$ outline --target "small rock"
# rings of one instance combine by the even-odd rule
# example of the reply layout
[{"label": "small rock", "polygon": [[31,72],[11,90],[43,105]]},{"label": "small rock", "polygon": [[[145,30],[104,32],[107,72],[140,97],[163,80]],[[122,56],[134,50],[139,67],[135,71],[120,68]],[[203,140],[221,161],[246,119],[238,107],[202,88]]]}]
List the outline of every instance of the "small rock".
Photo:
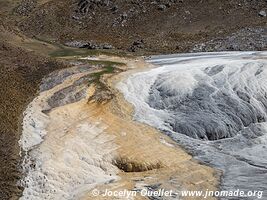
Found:
[{"label": "small rock", "polygon": [[127,18],[128,16],[126,12],[124,12],[121,16],[121,17],[123,20]]},{"label": "small rock", "polygon": [[118,11],[118,6],[116,5],[112,7],[111,10],[111,11],[116,12]]},{"label": "small rock", "polygon": [[103,44],[103,49],[113,49],[113,46],[109,44]]},{"label": "small rock", "polygon": [[71,42],[66,42],[65,45],[70,47],[79,48],[86,48],[88,46],[88,42],[82,41],[69,41]]},{"label": "small rock", "polygon": [[171,2],[169,2],[164,5],[169,8],[169,6],[170,8],[172,4],[171,3]]},{"label": "small rock", "polygon": [[135,52],[139,49],[143,49],[145,45],[144,46],[144,42],[143,39],[139,39],[139,40],[134,41],[132,45],[130,46],[129,51],[134,52]]},{"label": "small rock", "polygon": [[141,40],[137,40],[133,42],[133,45],[140,47],[143,46],[144,42],[142,38]]},{"label": "small rock", "polygon": [[76,16],[72,16],[72,19],[76,20],[80,20],[80,18]]},{"label": "small rock", "polygon": [[264,17],[266,17],[267,15],[265,11],[263,10],[259,12],[259,16]]},{"label": "small rock", "polygon": [[167,6],[162,4],[158,6],[158,10],[165,11],[167,7],[165,7]]},{"label": "small rock", "polygon": [[99,46],[93,42],[89,42],[87,46],[87,48],[92,50],[99,49]]},{"label": "small rock", "polygon": [[109,6],[110,2],[109,0],[103,0],[103,5],[105,6]]}]

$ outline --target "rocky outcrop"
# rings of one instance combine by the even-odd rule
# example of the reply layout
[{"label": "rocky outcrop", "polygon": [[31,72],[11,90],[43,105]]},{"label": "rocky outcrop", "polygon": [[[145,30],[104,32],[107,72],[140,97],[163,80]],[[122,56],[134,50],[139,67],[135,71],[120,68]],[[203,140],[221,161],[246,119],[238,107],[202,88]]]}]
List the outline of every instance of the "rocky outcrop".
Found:
[{"label": "rocky outcrop", "polygon": [[131,46],[130,46],[128,50],[132,52],[135,52],[139,50],[144,49],[145,45],[145,44],[143,39],[139,39],[135,41],[134,41]]},{"label": "rocky outcrop", "polygon": [[267,48],[267,28],[244,28],[228,36],[224,37],[219,37],[215,39],[195,45],[191,51],[192,52],[214,51],[259,51],[266,50]]},{"label": "rocky outcrop", "polygon": [[22,0],[18,7],[15,10],[18,14],[23,15],[27,15],[35,8],[37,4],[37,0]]},{"label": "rocky outcrop", "polygon": [[65,45],[70,47],[81,48],[87,48],[92,50],[107,49],[113,49],[113,46],[111,44],[105,43],[98,43],[94,41],[87,42],[85,41],[69,41],[71,42],[66,42]]},{"label": "rocky outcrop", "polygon": [[78,8],[79,12],[87,14],[85,13],[87,13],[91,10],[93,10],[97,7],[105,7],[112,6],[114,4],[112,0],[79,0],[78,4]]}]

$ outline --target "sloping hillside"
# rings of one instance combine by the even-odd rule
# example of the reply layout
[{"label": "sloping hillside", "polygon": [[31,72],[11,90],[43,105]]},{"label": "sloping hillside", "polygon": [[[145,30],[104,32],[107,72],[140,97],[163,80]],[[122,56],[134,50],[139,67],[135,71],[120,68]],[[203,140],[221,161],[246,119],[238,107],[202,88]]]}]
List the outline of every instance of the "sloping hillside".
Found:
[{"label": "sloping hillside", "polygon": [[0,94],[1,98],[0,103],[0,172],[0,200],[15,199],[19,196],[21,188],[17,187],[17,182],[20,178],[20,174],[18,166],[19,162],[19,150],[18,141],[20,137],[20,126],[22,114],[29,101],[33,98],[38,88],[38,85],[42,78],[44,76],[54,70],[64,67],[64,65],[51,60],[51,59],[36,55],[19,47],[14,46],[0,40],[0,77],[1,85]]},{"label": "sloping hillside", "polygon": [[[244,42],[249,38],[254,37],[255,40],[267,30],[259,31],[259,27],[266,27],[267,20],[265,16],[266,12],[267,4],[265,0],[200,0],[143,0],[102,0],[54,0],[46,1],[24,0],[16,11],[18,17],[24,16],[18,23],[21,30],[29,35],[54,40],[59,40],[63,42],[76,40],[91,41],[98,43],[108,43],[119,49],[125,49],[136,52],[140,51],[153,52],[182,52],[192,50],[196,44],[200,44],[203,42],[208,42],[214,39],[221,40],[224,44],[224,39],[228,40],[234,34],[244,38]],[[238,50],[240,41],[233,41],[237,43],[235,47],[226,43],[221,50]],[[259,50],[266,49],[266,38],[265,44],[254,45],[254,50]],[[250,31],[245,28],[252,28]],[[264,40],[259,42],[264,43]]]}]

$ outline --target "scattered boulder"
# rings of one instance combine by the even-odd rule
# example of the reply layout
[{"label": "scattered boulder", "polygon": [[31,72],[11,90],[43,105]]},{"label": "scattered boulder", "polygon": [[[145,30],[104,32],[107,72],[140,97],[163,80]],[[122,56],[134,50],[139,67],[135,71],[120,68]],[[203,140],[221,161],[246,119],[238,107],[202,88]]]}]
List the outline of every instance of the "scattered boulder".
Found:
[{"label": "scattered boulder", "polygon": [[97,43],[92,41],[88,42],[84,41],[70,41],[72,42],[68,42],[64,44],[69,47],[80,48],[86,48],[94,50],[99,49],[113,49],[113,46],[111,44],[105,43],[101,44],[97,44]]},{"label": "scattered boulder", "polygon": [[264,17],[266,17],[267,16],[266,11],[262,10],[259,12],[259,16]]},{"label": "scattered boulder", "polygon": [[114,5],[111,9],[112,12],[117,12],[118,10],[118,6],[116,5]]},{"label": "scattered boulder", "polygon": [[263,51],[267,49],[267,43],[266,34],[267,28],[244,28],[225,37],[220,37],[204,42],[205,43],[196,44],[190,52],[200,52],[219,51]]},{"label": "scattered boulder", "polygon": [[35,0],[23,0],[16,9],[17,10],[15,10],[17,14],[18,12],[18,14],[26,16],[27,15],[36,7],[37,3],[37,1]]},{"label": "scattered boulder", "polygon": [[143,39],[139,39],[141,40],[137,40],[133,42],[133,46],[134,45],[140,48],[143,48],[144,44],[144,43]]},{"label": "scattered boulder", "polygon": [[103,0],[102,3],[104,6],[109,6],[111,2],[109,1],[111,0]]},{"label": "scattered boulder", "polygon": [[97,44],[93,42],[89,42],[87,46],[85,47],[92,50],[99,49],[100,48],[98,44],[97,46]]},{"label": "scattered boulder", "polygon": [[128,19],[127,18],[128,16],[126,12],[124,12],[121,16],[122,20]]},{"label": "scattered boulder", "polygon": [[144,46],[144,42],[143,39],[139,39],[139,40],[134,41],[132,45],[130,46],[129,51],[134,52],[135,52],[139,49],[143,49],[145,45]]},{"label": "scattered boulder", "polygon": [[113,46],[109,44],[103,44],[103,49],[113,49]]},{"label": "scattered boulder", "polygon": [[94,50],[105,49],[113,49],[113,46],[112,45],[107,43],[99,44],[98,44],[94,42],[89,42],[87,46],[86,47],[86,48]]},{"label": "scattered boulder", "polygon": [[167,7],[168,6],[162,4],[158,6],[158,10],[165,11]]},{"label": "scattered boulder", "polygon": [[79,0],[78,3],[78,11],[81,13],[85,14],[89,13],[90,10],[94,10],[99,7],[110,7],[112,3],[112,1],[110,0]]},{"label": "scattered boulder", "polygon": [[86,48],[88,46],[88,42],[82,41],[69,41],[71,42],[66,42],[65,45],[69,47],[80,48]]},{"label": "scattered boulder", "polygon": [[74,15],[73,14],[72,19],[76,20],[80,20],[80,17]]},{"label": "scattered boulder", "polygon": [[126,23],[129,16],[127,13],[128,12],[123,12],[123,13],[118,16],[120,17],[115,18],[113,23],[112,26],[117,26],[118,25],[125,26],[125,22]]}]

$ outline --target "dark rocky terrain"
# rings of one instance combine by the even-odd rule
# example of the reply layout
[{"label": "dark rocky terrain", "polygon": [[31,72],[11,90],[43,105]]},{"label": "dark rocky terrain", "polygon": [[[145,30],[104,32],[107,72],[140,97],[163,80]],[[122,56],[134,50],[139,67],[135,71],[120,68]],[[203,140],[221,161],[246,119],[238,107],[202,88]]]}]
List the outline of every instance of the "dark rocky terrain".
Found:
[{"label": "dark rocky terrain", "polygon": [[0,196],[0,200],[17,199],[21,193],[16,183],[20,177],[18,165],[19,161],[19,154],[18,140],[20,136],[20,126],[22,113],[26,105],[34,96],[42,77],[57,69],[65,67],[65,65],[49,57],[50,50],[58,48],[56,44],[61,43],[70,46],[92,49],[119,50],[134,53],[138,55],[199,51],[250,50],[267,50],[266,36],[267,20],[266,16],[267,6],[266,0],[0,0],[0,88],[1,93],[0,108]]},{"label": "dark rocky terrain", "polygon": [[[78,41],[110,44],[116,48],[137,52],[165,53],[182,52],[186,52],[196,50],[205,50],[209,51],[220,50],[243,50],[248,49],[261,50],[266,49],[266,29],[260,29],[266,26],[267,19],[266,14],[267,2],[264,0],[204,0],[135,0],[51,0],[41,4],[33,0],[24,0],[17,9],[18,15],[24,16],[18,23],[19,29],[31,36],[39,37],[64,42]],[[202,46],[206,43],[205,48],[198,48],[198,46]],[[229,45],[234,39],[234,45]],[[216,43],[220,43],[220,47],[217,47]],[[253,44],[255,39],[257,44]]]}]

